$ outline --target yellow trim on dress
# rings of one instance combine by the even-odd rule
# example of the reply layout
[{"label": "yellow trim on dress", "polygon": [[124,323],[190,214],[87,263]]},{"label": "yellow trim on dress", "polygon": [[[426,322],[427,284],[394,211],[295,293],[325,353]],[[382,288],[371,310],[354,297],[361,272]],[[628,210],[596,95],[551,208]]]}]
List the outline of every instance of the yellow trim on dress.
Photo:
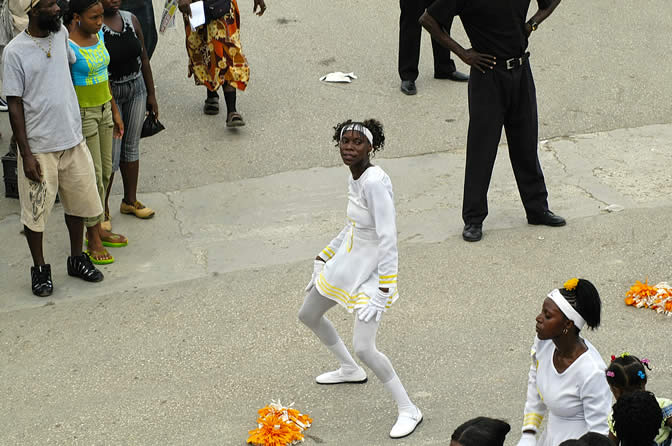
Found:
[{"label": "yellow trim on dress", "polygon": [[344,304],[347,309],[351,310],[357,305],[368,303],[370,297],[363,293],[359,293],[356,295],[351,295],[346,291],[328,283],[324,277],[323,273],[320,273],[317,283],[319,288],[326,294],[331,297]]}]

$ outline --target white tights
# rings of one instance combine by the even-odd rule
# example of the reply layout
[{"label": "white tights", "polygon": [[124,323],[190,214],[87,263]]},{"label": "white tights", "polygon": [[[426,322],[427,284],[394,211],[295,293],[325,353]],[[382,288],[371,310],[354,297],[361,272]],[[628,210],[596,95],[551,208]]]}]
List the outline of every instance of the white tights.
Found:
[{"label": "white tights", "polygon": [[[370,368],[384,385],[393,395],[397,403],[400,412],[414,408],[389,359],[376,348],[375,341],[377,332],[380,322],[373,319],[368,322],[361,321],[355,316],[353,343],[355,355]],[[306,297],[298,315],[299,319],[315,333],[321,341],[338,359],[342,368],[351,370],[358,367],[354,360],[343,343],[331,322],[323,315],[337,303],[323,296],[313,287]]]}]

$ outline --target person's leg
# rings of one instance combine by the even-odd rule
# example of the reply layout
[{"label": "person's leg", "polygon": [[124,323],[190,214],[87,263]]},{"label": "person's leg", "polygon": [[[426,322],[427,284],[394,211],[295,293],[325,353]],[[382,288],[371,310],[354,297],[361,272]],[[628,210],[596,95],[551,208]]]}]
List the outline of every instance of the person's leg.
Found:
[{"label": "person's leg", "polygon": [[139,172],[139,147],[142,128],[145,117],[147,95],[142,76],[135,81],[127,82],[127,95],[124,105],[124,119],[125,131],[121,154],[120,168],[124,185],[124,196],[121,206],[121,213],[133,213],[136,217],[145,219],[153,217],[155,213],[152,209],[146,207],[137,200],[137,188]]},{"label": "person's leg", "polygon": [[408,80],[415,81],[418,76],[418,69],[422,29],[418,21],[425,8],[423,2],[418,0],[400,0],[399,42],[398,65],[398,73],[402,81]]},{"label": "person's leg", "polygon": [[31,286],[33,294],[39,297],[45,297],[51,295],[53,291],[53,285],[51,274],[50,265],[45,262],[43,251],[43,234],[45,229],[47,218],[54,203],[58,188],[58,177],[56,165],[59,153],[38,154],[34,155],[40,166],[42,176],[41,181],[37,182],[28,179],[25,175],[23,168],[22,158],[19,152],[17,156],[17,180],[21,210],[21,221],[24,226],[24,232],[31,254],[33,265],[30,270],[31,280]]},{"label": "person's leg", "polygon": [[[80,109],[82,120],[82,131],[93,162],[96,179],[96,185],[100,200],[101,208],[104,198],[105,189],[103,186],[103,173],[100,138],[99,131],[102,118],[102,112],[101,107],[90,107]],[[102,244],[100,229],[100,225],[103,220],[103,213],[94,217],[85,217],[84,222],[86,227],[88,251],[96,262],[108,262],[113,259]]]},{"label": "person's leg", "polygon": [[[99,190],[102,205],[105,199],[105,191],[107,189],[112,171],[113,125],[114,127],[111,106],[111,102],[107,102],[101,109],[101,115],[98,128],[101,171],[103,191]],[[99,232],[102,244],[103,242],[109,246],[117,246],[115,247],[125,246],[127,239],[122,235],[116,234],[101,227],[105,218],[101,215],[99,227]]]},{"label": "person's leg", "polygon": [[206,87],[206,99],[204,105],[204,113],[208,115],[215,115],[219,113],[219,96],[216,90],[213,91]]},{"label": "person's leg", "polygon": [[393,397],[397,405],[399,418],[389,434],[395,438],[406,436],[412,432],[422,419],[422,414],[412,402],[388,358],[376,348],[375,341],[380,322],[373,320],[365,322],[356,317],[354,329],[353,341],[355,353],[376,375]]},{"label": "person's leg", "polygon": [[84,222],[83,218],[81,217],[65,214],[65,220],[66,226],[68,230],[70,243],[70,248],[71,256],[77,256],[81,254],[82,250]]},{"label": "person's leg", "polygon": [[[454,61],[452,60],[450,50],[442,46],[435,40],[431,38],[432,52],[433,50],[434,72],[434,78],[450,78],[456,71],[456,67]],[[423,0],[423,10],[429,7],[433,2],[433,0]],[[445,29],[449,35],[452,27],[452,20],[449,26]]]},{"label": "person's leg", "polygon": [[[96,186],[95,172],[93,161],[85,142],[83,141],[76,146],[64,152],[59,161],[59,187],[58,192],[61,198],[70,240],[70,256],[68,256],[66,266],[69,275],[93,282],[103,280],[103,274],[95,268],[87,254],[82,252],[82,237],[84,222],[83,216],[101,215],[102,206]],[[99,224],[87,229],[89,235],[98,228]]]},{"label": "person's leg", "polygon": [[[108,231],[112,231],[111,223],[109,207],[109,198],[114,179],[115,173],[114,166],[111,174],[105,194],[104,207],[104,222],[100,224],[102,228]],[[115,164],[113,161],[113,165]]]},{"label": "person's leg", "polygon": [[543,174],[538,157],[538,122],[536,92],[529,63],[515,71],[515,77],[517,90],[504,124],[508,143],[509,155],[521,198],[525,209],[528,216],[539,216],[548,210],[547,191]]},{"label": "person's leg", "polygon": [[465,170],[463,208],[462,212],[464,223],[480,225],[488,214],[487,195],[502,129],[504,116],[505,98],[502,93],[502,77],[507,74],[489,70],[483,73],[472,67],[468,88],[469,113],[470,117],[467,140],[467,150]]},{"label": "person's leg", "polygon": [[43,232],[37,232],[33,231],[24,224],[24,232],[29,248],[33,262],[33,266],[38,266],[46,264],[43,253]]},{"label": "person's leg", "polygon": [[223,88],[225,101],[227,108],[227,127],[235,127],[242,126],[245,124],[240,113],[237,112],[236,107],[236,88],[227,83],[223,85]]},{"label": "person's leg", "polygon": [[332,324],[324,315],[330,309],[337,304],[335,302],[321,295],[315,287],[306,295],[303,304],[298,314],[299,320],[313,331],[324,345],[335,355],[339,362],[342,370],[347,372],[356,371],[360,369],[348,351],[345,345]]}]

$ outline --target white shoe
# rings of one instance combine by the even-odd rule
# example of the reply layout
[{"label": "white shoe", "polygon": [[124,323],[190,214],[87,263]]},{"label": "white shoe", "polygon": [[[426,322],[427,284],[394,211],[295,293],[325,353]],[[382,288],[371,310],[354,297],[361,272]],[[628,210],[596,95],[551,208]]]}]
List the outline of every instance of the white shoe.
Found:
[{"label": "white shoe", "polygon": [[399,415],[397,420],[390,432],[390,438],[402,438],[407,436],[414,432],[415,428],[423,421],[423,416],[419,408],[415,407],[416,413],[415,415],[401,414]]},{"label": "white shoe", "polygon": [[363,368],[359,367],[354,371],[343,371],[343,368],[333,371],[324,373],[320,375],[315,379],[318,384],[327,385],[345,383],[365,383],[367,380],[367,375]]}]

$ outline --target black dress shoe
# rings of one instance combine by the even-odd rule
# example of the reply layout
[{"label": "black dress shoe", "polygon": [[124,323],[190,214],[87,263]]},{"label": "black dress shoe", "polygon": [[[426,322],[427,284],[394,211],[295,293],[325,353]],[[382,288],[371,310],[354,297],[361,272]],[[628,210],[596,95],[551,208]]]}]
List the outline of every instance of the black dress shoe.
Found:
[{"label": "black dress shoe", "polygon": [[566,225],[566,220],[563,218],[554,214],[554,213],[549,210],[539,215],[528,215],[527,219],[529,224],[534,225],[544,225],[554,227],[558,227]]},{"label": "black dress shoe", "polygon": [[400,88],[403,93],[407,95],[414,95],[418,92],[417,91],[414,80],[402,80],[401,84],[401,88]]},{"label": "black dress shoe", "polygon": [[446,79],[455,81],[460,82],[466,82],[469,80],[469,76],[466,74],[462,73],[458,71],[453,71],[455,72],[443,74],[445,73],[435,73],[434,78],[437,79]]},{"label": "black dress shoe", "polygon": [[462,235],[464,240],[470,242],[475,242],[481,240],[482,236],[482,224],[466,224],[463,231]]}]

